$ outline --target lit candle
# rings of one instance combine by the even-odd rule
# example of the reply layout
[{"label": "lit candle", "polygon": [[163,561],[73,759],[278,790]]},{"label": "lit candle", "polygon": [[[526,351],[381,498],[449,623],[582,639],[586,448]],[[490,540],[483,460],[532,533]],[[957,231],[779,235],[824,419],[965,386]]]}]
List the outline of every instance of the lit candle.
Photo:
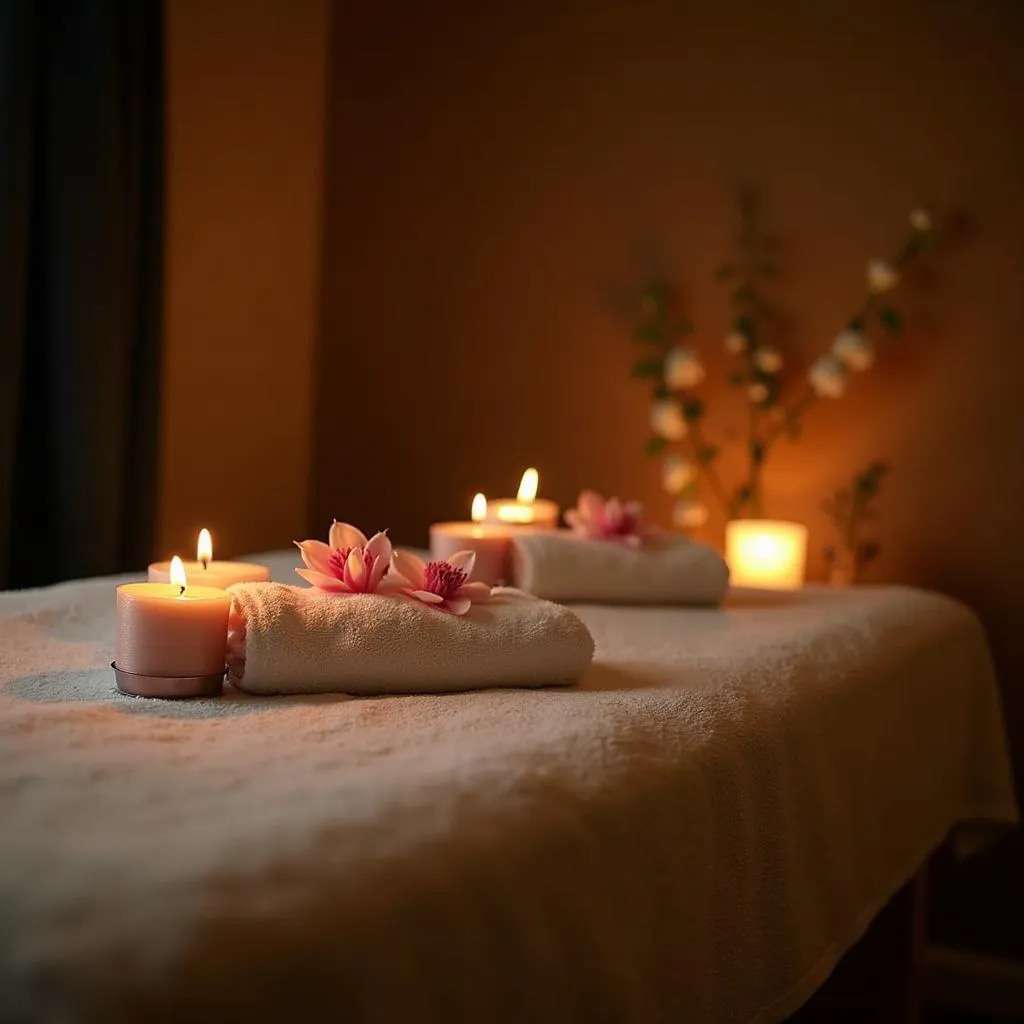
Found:
[{"label": "lit candle", "polygon": [[[197,558],[195,562],[185,563],[185,569],[189,579],[198,585],[221,588],[226,588],[232,584],[246,582],[262,582],[270,579],[270,571],[266,566],[238,561],[214,561],[212,539],[209,529],[203,528],[199,534],[197,545]],[[148,581],[165,583],[170,580],[170,562],[151,563],[148,568]]]},{"label": "lit candle", "polygon": [[169,566],[169,582],[125,584],[117,588],[117,628],[115,670],[118,688],[123,692],[144,696],[174,697],[219,694],[224,672],[230,595],[224,589],[189,585],[182,561],[175,556]]},{"label": "lit candle", "polygon": [[470,522],[449,522],[432,524],[430,528],[430,551],[432,559],[447,559],[458,551],[471,550],[477,554],[471,578],[493,586],[509,578],[510,539],[514,530],[507,525],[484,523],[488,510],[488,504],[484,495],[479,493],[473,498]]},{"label": "lit candle", "polygon": [[730,582],[731,586],[775,589],[794,589],[803,586],[805,569],[808,528],[798,523],[769,520],[747,519],[730,521],[726,527],[726,559],[730,568]]},{"label": "lit candle", "polygon": [[527,525],[540,528],[553,529],[557,527],[559,512],[558,506],[552,501],[536,498],[539,482],[539,474],[535,468],[528,468],[523,474],[516,499],[501,499],[487,502],[486,522],[516,525]]}]

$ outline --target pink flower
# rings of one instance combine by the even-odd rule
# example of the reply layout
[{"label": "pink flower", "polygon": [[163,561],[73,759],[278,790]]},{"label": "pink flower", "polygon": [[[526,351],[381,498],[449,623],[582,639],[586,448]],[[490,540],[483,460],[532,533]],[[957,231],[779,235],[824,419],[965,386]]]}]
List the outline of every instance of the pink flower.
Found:
[{"label": "pink flower", "polygon": [[405,582],[400,591],[412,598],[441,610],[457,615],[464,615],[474,603],[484,603],[490,598],[490,588],[482,582],[467,582],[475,562],[475,552],[461,551],[454,554],[447,560],[436,560],[425,563],[412,553],[396,551],[392,556],[392,569],[399,582]]},{"label": "pink flower", "polygon": [[314,539],[295,543],[307,568],[295,571],[314,586],[324,591],[347,594],[376,592],[389,571],[392,546],[385,532],[379,532],[369,539],[358,529],[348,524],[335,521],[330,529],[329,544]]},{"label": "pink flower", "polygon": [[652,531],[642,524],[642,506],[636,502],[622,502],[617,498],[605,499],[594,491],[585,490],[579,495],[577,507],[565,513],[565,519],[572,531],[579,536],[591,539],[600,539],[618,541],[637,548]]}]

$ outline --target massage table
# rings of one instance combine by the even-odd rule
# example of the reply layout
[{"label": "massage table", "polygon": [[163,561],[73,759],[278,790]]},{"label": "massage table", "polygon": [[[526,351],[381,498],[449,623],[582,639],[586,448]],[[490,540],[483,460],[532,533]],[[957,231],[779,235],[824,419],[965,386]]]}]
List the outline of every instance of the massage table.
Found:
[{"label": "massage table", "polygon": [[[900,586],[733,594],[723,609],[579,606],[596,642],[595,664],[576,688],[359,699],[337,696],[257,698],[227,690],[221,698],[178,702],[141,700],[116,693],[112,669],[115,578],[0,594],[0,1021],[596,1021],[777,1022],[797,1010],[934,849],[949,839],[966,854],[1017,820],[997,689],[982,627],[970,611],[949,598]],[[263,556],[276,579],[292,581],[292,554]]]}]

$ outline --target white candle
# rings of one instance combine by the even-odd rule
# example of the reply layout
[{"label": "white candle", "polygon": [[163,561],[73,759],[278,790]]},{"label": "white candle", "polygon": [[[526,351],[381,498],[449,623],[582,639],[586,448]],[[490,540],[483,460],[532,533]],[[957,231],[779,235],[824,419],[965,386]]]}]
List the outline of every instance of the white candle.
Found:
[{"label": "white candle", "polygon": [[747,519],[730,521],[726,527],[726,559],[730,568],[730,582],[731,586],[774,589],[796,589],[803,585],[804,579],[808,530],[803,524],[771,520]]},{"label": "white candle", "polygon": [[458,551],[471,550],[477,555],[470,579],[492,586],[507,580],[510,574],[509,560],[510,552],[510,540],[515,528],[499,524],[490,524],[483,522],[487,514],[488,504],[483,494],[477,494],[473,500],[470,522],[448,522],[432,524],[430,528],[430,551],[432,559],[448,559]]},{"label": "white candle", "polygon": [[[220,678],[224,673],[230,595],[224,589],[188,585],[182,562],[176,556],[171,563],[169,583],[138,583],[119,586],[116,591],[117,627],[115,668],[119,672],[118,685],[126,692],[152,696],[181,696],[220,691]],[[181,689],[178,680],[190,680],[189,688]],[[207,680],[202,686],[196,683],[197,678]]]},{"label": "white candle", "polygon": [[[204,528],[200,531],[197,546],[197,560],[183,564],[190,581],[195,585],[219,588],[225,588],[236,583],[269,581],[270,571],[266,566],[238,561],[213,561],[212,538],[208,529]],[[167,583],[170,578],[170,562],[151,563],[148,568],[148,582]]]},{"label": "white candle", "polygon": [[551,529],[557,528],[560,511],[557,505],[549,500],[536,498],[539,484],[539,474],[535,468],[528,468],[523,474],[516,499],[505,498],[487,502],[486,522],[490,523]]}]

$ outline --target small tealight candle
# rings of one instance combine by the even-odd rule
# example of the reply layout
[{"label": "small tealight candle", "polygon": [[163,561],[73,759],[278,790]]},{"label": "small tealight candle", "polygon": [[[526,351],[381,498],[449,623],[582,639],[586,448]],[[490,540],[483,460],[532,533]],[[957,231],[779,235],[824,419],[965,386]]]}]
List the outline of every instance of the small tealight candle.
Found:
[{"label": "small tealight candle", "polygon": [[115,670],[118,688],[123,692],[141,696],[168,697],[212,695],[220,692],[225,666],[228,615],[232,597],[223,589],[189,585],[181,558],[171,559],[168,583],[136,583],[117,587],[117,628]]},{"label": "small tealight candle", "polygon": [[[238,561],[213,561],[212,537],[209,530],[204,528],[200,530],[197,546],[197,558],[195,562],[184,563],[184,568],[190,581],[197,585],[221,588],[226,588],[236,583],[249,582],[261,582],[270,580],[270,571],[266,566]],[[148,581],[167,583],[170,579],[170,562],[151,563],[148,568]]]},{"label": "small tealight candle", "polygon": [[536,498],[539,484],[539,474],[535,468],[528,468],[523,474],[516,499],[498,499],[487,503],[486,522],[490,523],[553,529],[557,527],[560,509],[553,501]]},{"label": "small tealight candle", "polygon": [[510,540],[514,529],[504,525],[490,524],[483,521],[487,517],[488,505],[485,495],[477,493],[472,502],[470,522],[449,522],[432,524],[430,528],[430,551],[432,559],[447,559],[458,551],[471,550],[477,555],[470,580],[483,582],[490,586],[498,584],[509,578]]},{"label": "small tealight candle", "polygon": [[730,584],[735,587],[778,589],[796,589],[803,585],[804,579],[808,530],[800,523],[770,520],[746,519],[730,521],[726,527],[726,559],[730,568]]}]

